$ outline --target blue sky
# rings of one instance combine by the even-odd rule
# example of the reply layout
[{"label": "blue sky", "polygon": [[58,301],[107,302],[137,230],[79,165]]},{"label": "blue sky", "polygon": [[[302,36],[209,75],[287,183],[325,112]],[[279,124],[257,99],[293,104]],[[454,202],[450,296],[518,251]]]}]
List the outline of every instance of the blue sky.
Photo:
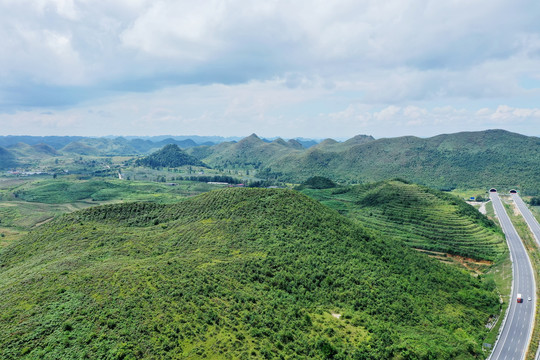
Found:
[{"label": "blue sky", "polygon": [[137,135],[184,134],[240,136],[256,133],[261,136],[347,138],[359,134],[369,134],[379,138],[406,135],[428,136],[444,133],[500,128],[529,135],[540,135],[540,3],[536,0],[390,0],[280,1],[251,2],[236,0],[181,1],[175,0],[117,0],[110,2],[91,0],[0,0],[0,135]]}]

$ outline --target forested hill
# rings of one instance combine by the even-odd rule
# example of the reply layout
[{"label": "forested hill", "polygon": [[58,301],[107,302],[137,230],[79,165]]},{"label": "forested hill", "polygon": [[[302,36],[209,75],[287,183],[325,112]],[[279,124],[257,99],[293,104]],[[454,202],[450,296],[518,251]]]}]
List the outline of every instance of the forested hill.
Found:
[{"label": "forested hill", "polygon": [[17,162],[14,155],[7,150],[1,147],[0,148],[0,169],[4,168],[5,169],[12,167],[15,167],[17,164]]},{"label": "forested hill", "polygon": [[47,224],[0,251],[0,359],[40,358],[53,359],[78,357],[140,359],[163,358],[216,358],[380,359],[403,358],[470,359],[483,357],[481,346],[488,317],[499,311],[499,301],[493,285],[413,251],[396,240],[380,238],[351,220],[297,192],[277,189],[238,189],[214,191],[171,205],[136,203],[103,206],[69,214]]},{"label": "forested hill", "polygon": [[175,144],[170,144],[157,151],[141,159],[137,159],[135,163],[138,165],[146,166],[155,168],[158,167],[178,167],[188,165],[207,167],[203,162],[190,155],[187,154]]},{"label": "forested hill", "polygon": [[405,137],[380,139],[353,146],[341,151],[327,151],[322,148],[314,147],[301,153],[291,153],[263,165],[261,174],[286,181],[301,182],[312,176],[319,175],[328,177],[337,182],[371,182],[398,177],[439,189],[448,189],[474,187],[478,188],[494,186],[507,189],[517,187],[525,193],[533,195],[540,193],[540,139],[536,137],[529,137],[501,130],[490,130],[478,132],[467,132],[437,136],[425,139],[414,137]]},{"label": "forested hill", "polygon": [[341,213],[359,221],[365,226],[378,231],[385,236],[389,236],[399,240],[413,248],[462,256],[479,260],[495,260],[506,251],[503,235],[494,223],[474,208],[453,195],[414,184],[410,184],[399,180],[391,180],[371,184],[342,187],[305,189],[302,191],[326,205],[337,210]]},{"label": "forested hill", "polygon": [[213,167],[221,168],[250,166],[257,168],[268,164],[287,155],[292,154],[298,156],[303,153],[304,149],[302,145],[296,140],[285,141],[279,138],[271,142],[260,139],[255,133],[237,142],[226,142],[210,147],[200,147],[188,149],[187,152],[209,164]]}]

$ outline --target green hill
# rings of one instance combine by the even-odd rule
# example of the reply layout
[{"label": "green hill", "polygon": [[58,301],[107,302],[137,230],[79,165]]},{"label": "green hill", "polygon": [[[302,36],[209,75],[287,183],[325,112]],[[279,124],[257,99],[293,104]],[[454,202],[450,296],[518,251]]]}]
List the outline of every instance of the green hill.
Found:
[{"label": "green hill", "polygon": [[359,145],[366,144],[376,140],[372,136],[364,135],[357,135],[352,138],[347,140],[343,142],[338,142],[332,139],[327,139],[316,145],[313,148],[320,150],[337,152],[340,151],[344,151],[354,146]]},{"label": "green hill", "polygon": [[413,251],[393,239],[379,237],[347,218],[297,192],[277,189],[226,189],[207,193],[172,205],[137,203],[104,206],[73,213],[54,220],[0,251],[0,359],[39,358],[49,359],[72,358],[150,359],[193,358],[233,359],[252,358],[340,359],[377,359],[404,358],[470,359],[483,357],[481,346],[488,317],[498,312],[500,304],[492,285]]},{"label": "green hill", "polygon": [[223,143],[213,146],[197,147],[190,149],[189,153],[213,167],[224,168],[253,167],[260,170],[256,176],[267,179],[276,179],[287,182],[300,183],[313,176],[323,176],[342,183],[367,183],[399,177],[417,183],[444,190],[459,188],[488,188],[494,186],[505,189],[516,188],[529,195],[540,195],[540,138],[530,137],[501,130],[475,131],[441,135],[425,139],[409,136],[394,138],[375,139],[371,136],[359,135],[344,142],[327,139],[308,149],[298,147],[279,139],[271,143],[266,143],[254,134],[236,143]]},{"label": "green hill", "polygon": [[467,188],[486,188],[492,186],[507,188],[519,187],[524,193],[535,194],[540,192],[540,139],[536,137],[529,137],[501,130],[490,130],[478,132],[467,132],[445,135],[424,139],[409,136],[375,140],[350,147],[343,151],[329,151],[324,149],[329,146],[315,147],[300,154],[288,154],[280,159],[267,164],[263,173],[283,180],[300,182],[312,176],[319,175],[343,182],[370,182],[399,177],[415,182],[442,189]]},{"label": "green hill", "polygon": [[58,156],[60,155],[55,149],[48,145],[44,144],[29,145],[24,143],[18,143],[8,148],[18,159],[26,161],[38,160],[51,157]]},{"label": "green hill", "polygon": [[[69,144],[62,148],[62,152],[83,155],[105,156],[118,155],[135,155],[145,153],[152,144],[153,143],[143,141],[143,151],[139,150],[140,143],[136,141],[130,141],[120,137],[112,139],[108,138],[83,138]],[[159,147],[158,145],[153,147]]]},{"label": "green hill", "polygon": [[12,168],[17,166],[17,162],[15,156],[10,152],[6,149],[0,147],[0,169],[7,169]]},{"label": "green hill", "polygon": [[67,145],[60,150],[63,153],[82,155],[90,155],[95,156],[100,155],[100,151],[94,147],[88,145],[80,141],[75,141],[77,142],[72,142]]},{"label": "green hill", "polygon": [[382,234],[399,240],[413,248],[447,253],[480,260],[494,260],[505,251],[504,238],[493,222],[463,201],[452,195],[417,185],[395,180],[333,189],[317,190],[304,189],[304,192],[346,215],[359,221],[365,226],[378,231]]},{"label": "green hill", "polygon": [[207,167],[207,165],[190,155],[186,153],[175,144],[170,144],[165,146],[160,150],[153,153],[141,159],[137,159],[135,163],[140,166],[146,166],[155,168],[160,167],[178,167],[188,165]]},{"label": "green hill", "polygon": [[40,144],[32,145],[32,147],[36,153],[44,154],[52,156],[56,156],[60,155],[54,148],[48,145],[43,143],[38,143]]},{"label": "green hill", "polygon": [[205,147],[202,151],[195,148],[189,150],[190,153],[214,167],[221,167],[250,166],[256,168],[267,164],[288,154],[300,154],[304,151],[302,145],[296,141],[285,142],[284,140],[279,138],[269,143],[262,140],[255,133],[237,142],[226,142],[210,147]]}]

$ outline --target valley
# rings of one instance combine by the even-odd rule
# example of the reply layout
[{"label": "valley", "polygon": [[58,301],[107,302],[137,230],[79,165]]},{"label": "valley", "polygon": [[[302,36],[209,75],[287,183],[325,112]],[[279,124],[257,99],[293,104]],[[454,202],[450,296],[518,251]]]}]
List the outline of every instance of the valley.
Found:
[{"label": "valley", "polygon": [[[177,139],[168,144],[146,141],[137,154],[125,144],[138,143],[134,140],[78,138],[56,150],[50,145],[9,145],[2,156],[5,171],[0,178],[0,297],[5,300],[0,307],[0,358],[71,358],[78,354],[90,358],[235,358],[392,359],[486,359],[504,323],[504,315],[511,302],[512,276],[508,248],[489,199],[488,172],[499,190],[517,188],[527,201],[537,193],[534,175],[527,182],[513,176],[514,167],[533,175],[535,156],[517,161],[510,154],[496,164],[486,160],[487,152],[496,156],[523,141],[533,144],[536,139],[499,131],[446,135],[428,139],[376,139],[362,135],[343,142],[328,140],[306,146],[295,140],[264,140],[255,135],[236,141],[200,145]],[[464,201],[472,198],[487,211],[487,217]],[[417,147],[415,155],[407,151],[396,157],[404,143]],[[362,158],[361,172],[347,156],[354,151],[357,161]],[[460,156],[464,166],[455,167]]]}]

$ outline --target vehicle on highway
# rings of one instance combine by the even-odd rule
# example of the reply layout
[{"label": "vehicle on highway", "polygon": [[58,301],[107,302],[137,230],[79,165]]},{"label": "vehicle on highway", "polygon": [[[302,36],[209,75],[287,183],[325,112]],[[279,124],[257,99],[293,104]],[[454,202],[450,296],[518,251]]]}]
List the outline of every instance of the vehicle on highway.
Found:
[{"label": "vehicle on highway", "polygon": [[522,295],[518,293],[517,296],[517,303],[522,303],[523,301]]},{"label": "vehicle on highway", "polygon": [[528,297],[528,301],[531,301],[531,297]]}]

